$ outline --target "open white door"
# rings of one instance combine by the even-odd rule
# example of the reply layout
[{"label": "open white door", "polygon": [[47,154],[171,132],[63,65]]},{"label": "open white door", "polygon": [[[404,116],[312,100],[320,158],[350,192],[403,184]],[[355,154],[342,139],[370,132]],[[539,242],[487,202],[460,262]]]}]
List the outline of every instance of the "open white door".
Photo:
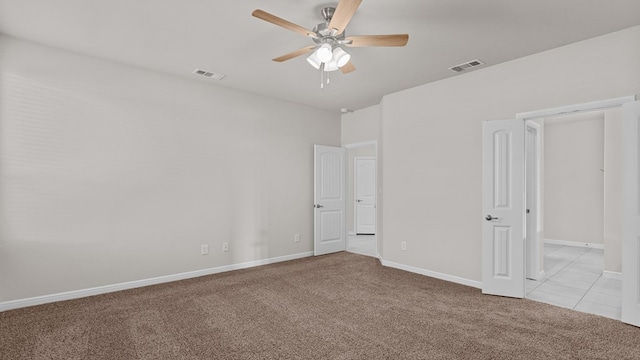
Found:
[{"label": "open white door", "polygon": [[314,145],[314,255],[321,255],[346,250],[345,216],[346,200],[345,152],[344,148]]},{"label": "open white door", "polygon": [[540,238],[541,228],[540,189],[540,174],[541,126],[533,121],[527,120],[525,123],[525,178],[526,193],[525,206],[525,227],[526,231],[525,244],[526,248],[525,259],[526,279],[539,280],[543,278],[543,267],[541,254],[542,248]]},{"label": "open white door", "polygon": [[524,217],[524,120],[510,120],[488,121],[483,122],[483,171],[482,186],[483,190],[482,279],[482,293],[520,298],[524,298]]},{"label": "open white door", "polygon": [[622,266],[622,321],[640,327],[640,212],[639,171],[639,159],[640,113],[640,102],[637,101],[623,105],[624,116],[623,121],[623,172],[622,247],[623,251]]},{"label": "open white door", "polygon": [[354,170],[355,176],[355,211],[356,225],[355,229],[357,234],[375,234],[376,224],[376,198],[375,200],[376,191],[375,178],[376,180],[375,158],[356,157],[354,160],[355,164]]}]

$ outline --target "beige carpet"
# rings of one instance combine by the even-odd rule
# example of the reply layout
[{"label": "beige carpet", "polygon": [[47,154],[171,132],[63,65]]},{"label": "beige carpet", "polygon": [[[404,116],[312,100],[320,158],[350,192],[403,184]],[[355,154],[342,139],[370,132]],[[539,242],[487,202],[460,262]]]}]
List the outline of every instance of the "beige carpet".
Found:
[{"label": "beige carpet", "polygon": [[0,313],[0,359],[353,359],[640,359],[640,329],[609,319],[531,301],[482,295],[479,290],[381,266],[376,259],[348,253],[339,253],[144,288]]}]

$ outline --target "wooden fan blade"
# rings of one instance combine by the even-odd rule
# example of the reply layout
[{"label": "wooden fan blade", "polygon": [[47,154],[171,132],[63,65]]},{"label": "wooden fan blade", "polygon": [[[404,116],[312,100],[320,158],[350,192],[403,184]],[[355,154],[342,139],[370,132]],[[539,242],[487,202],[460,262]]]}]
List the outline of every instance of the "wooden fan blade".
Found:
[{"label": "wooden fan blade", "polygon": [[362,0],[340,0],[336,8],[331,21],[329,25],[329,29],[337,29],[337,34],[341,34],[347,26],[351,19],[355,13]]},{"label": "wooden fan blade", "polygon": [[404,46],[407,44],[409,36],[408,34],[394,34],[390,35],[372,35],[350,36],[345,38],[345,40],[351,40],[351,43],[345,43],[346,46],[353,47],[358,47],[375,46],[379,47],[392,46]]},{"label": "wooden fan blade", "polygon": [[281,56],[273,59],[273,61],[280,62],[286,61],[304,54],[312,52],[315,48],[317,46],[311,45]]},{"label": "wooden fan blade", "polygon": [[356,69],[352,62],[350,60],[349,62],[340,68],[340,69],[343,74],[347,74],[356,70]]},{"label": "wooden fan blade", "polygon": [[284,28],[298,33],[304,36],[311,36],[315,37],[317,35],[312,31],[303,27],[283,19],[259,9],[255,9],[252,13],[254,17],[258,18]]}]

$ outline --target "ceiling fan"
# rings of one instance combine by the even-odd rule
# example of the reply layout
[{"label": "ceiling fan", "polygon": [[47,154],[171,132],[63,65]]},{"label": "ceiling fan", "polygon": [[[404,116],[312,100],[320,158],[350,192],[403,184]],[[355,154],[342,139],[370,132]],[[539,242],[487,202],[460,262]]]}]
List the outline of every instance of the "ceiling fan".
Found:
[{"label": "ceiling fan", "polygon": [[362,0],[340,0],[336,7],[324,7],[321,12],[325,22],[318,24],[311,30],[283,19],[259,9],[252,12],[253,16],[276,25],[295,32],[312,39],[314,44],[272,59],[277,62],[283,62],[299,56],[311,53],[307,58],[308,62],[322,73],[339,69],[345,74],[352,72],[355,68],[350,60],[350,55],[340,46],[356,47],[379,46],[405,46],[408,41],[408,34],[372,35],[345,36],[345,29],[356,11]]}]

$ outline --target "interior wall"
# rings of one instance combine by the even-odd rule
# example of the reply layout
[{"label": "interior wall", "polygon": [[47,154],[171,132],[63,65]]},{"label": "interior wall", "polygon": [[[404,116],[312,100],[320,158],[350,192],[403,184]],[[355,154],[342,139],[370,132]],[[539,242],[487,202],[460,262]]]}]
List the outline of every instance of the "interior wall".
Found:
[{"label": "interior wall", "polygon": [[[283,256],[308,253],[313,250],[313,144],[340,146],[340,115],[220,87],[207,82],[170,76],[83,56],[2,36],[0,47],[0,302],[89,288]],[[201,245],[209,245],[209,255],[201,255]],[[222,242],[229,242],[230,252],[222,252]],[[294,234],[301,234],[301,242],[294,242]]]},{"label": "interior wall", "polygon": [[544,132],[545,166],[544,176],[545,194],[544,222],[545,226],[545,238],[573,242],[604,245],[604,112],[598,111],[546,119]]},{"label": "interior wall", "polygon": [[[640,93],[640,26],[627,29],[501,64],[495,65],[385,96],[382,103],[382,136],[384,144],[382,150],[384,193],[383,247],[384,259],[391,262],[470,280],[481,281],[481,241],[482,215],[481,166],[482,121],[512,118],[518,113],[626,96]],[[400,241],[407,241],[407,251],[401,251]]]},{"label": "interior wall", "polygon": [[375,145],[368,145],[354,148],[347,149],[347,187],[348,191],[346,209],[347,207],[347,215],[346,220],[347,230],[349,234],[355,234],[355,167],[355,157],[375,157],[376,153]]},{"label": "interior wall", "polygon": [[622,174],[623,170],[622,157],[623,157],[622,140],[623,131],[622,126],[622,120],[623,118],[622,109],[618,108],[605,111],[604,118],[605,134],[604,147],[605,151],[604,172],[604,244],[605,248],[604,253],[604,270],[612,272],[622,272]]}]

